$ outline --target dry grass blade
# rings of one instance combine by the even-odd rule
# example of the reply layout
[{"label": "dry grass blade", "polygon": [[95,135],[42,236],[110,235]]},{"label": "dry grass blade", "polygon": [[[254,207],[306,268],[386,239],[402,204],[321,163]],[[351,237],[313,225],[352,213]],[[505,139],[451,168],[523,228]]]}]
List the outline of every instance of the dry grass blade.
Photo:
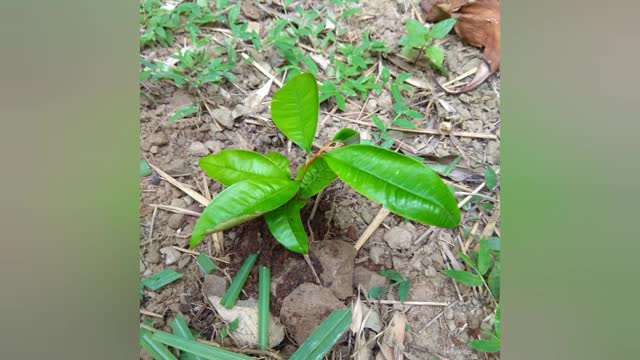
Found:
[{"label": "dry grass blade", "polygon": [[165,210],[176,213],[199,217],[201,213],[186,209],[168,205],[158,204],[151,204],[148,206],[154,207],[154,211],[159,208],[160,209]]},{"label": "dry grass blade", "polygon": [[385,329],[383,338],[379,343],[380,349],[380,353],[385,360],[401,360],[403,357],[405,333],[406,329],[407,321],[406,317],[400,311],[396,311],[391,320],[387,329]]},{"label": "dry grass blade", "polygon": [[153,164],[149,163],[150,167],[151,167],[160,175],[166,180],[173,185],[206,207],[209,203],[209,201],[203,196],[190,188],[184,184],[178,181],[169,175]]}]

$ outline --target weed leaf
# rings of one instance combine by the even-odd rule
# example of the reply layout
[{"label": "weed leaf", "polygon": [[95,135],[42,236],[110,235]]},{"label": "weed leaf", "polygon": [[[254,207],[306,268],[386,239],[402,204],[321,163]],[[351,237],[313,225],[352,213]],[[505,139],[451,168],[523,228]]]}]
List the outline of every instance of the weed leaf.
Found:
[{"label": "weed leaf", "polygon": [[455,199],[446,186],[435,172],[420,162],[392,151],[368,145],[353,145],[335,150],[323,155],[329,166],[344,182],[369,199],[379,204],[399,215],[421,223],[447,228],[452,228],[458,226],[460,222],[460,213]]},{"label": "weed leaf", "polygon": [[382,299],[386,296],[387,291],[387,287],[381,286],[383,287],[376,287],[369,290],[368,291],[368,296],[372,298],[377,300]]},{"label": "weed leaf", "polygon": [[500,280],[501,266],[500,259],[501,258],[497,257],[492,270],[489,275],[487,280],[487,284],[493,295],[497,301],[499,301],[500,295]]},{"label": "weed leaf", "polygon": [[166,269],[149,277],[145,279],[140,283],[152,291],[156,291],[161,288],[183,277],[183,275],[174,271],[170,269]]},{"label": "weed leaf", "polygon": [[451,18],[444,20],[439,22],[432,26],[430,34],[433,39],[441,39],[445,37],[451,30],[454,26],[458,20]]},{"label": "weed leaf", "polygon": [[218,153],[210,155],[203,158],[199,161],[199,165],[208,176],[226,186],[230,186],[241,181],[252,179],[260,180],[267,182],[273,179],[290,179],[289,171],[285,171],[277,164],[272,160],[261,154],[246,150],[224,150]]},{"label": "weed leaf", "polygon": [[405,281],[405,280],[400,273],[394,270],[384,270],[380,272],[381,275],[395,282],[399,283]]},{"label": "weed leaf", "polygon": [[344,310],[334,311],[309,337],[290,358],[290,360],[320,360],[328,353],[342,336],[350,327],[352,319],[351,308]]},{"label": "weed leaf", "polygon": [[215,347],[197,342],[193,340],[188,340],[172,334],[162,331],[158,331],[152,335],[152,339],[157,342],[165,344],[180,350],[194,354],[210,360],[252,360],[251,357],[244,355],[235,353]]},{"label": "weed leaf", "polygon": [[293,199],[282,206],[265,214],[265,219],[269,229],[278,242],[290,251],[304,255],[308,253],[308,239],[300,215],[300,211],[306,204],[306,202]]},{"label": "weed leaf", "polygon": [[197,106],[187,106],[189,107],[184,107],[176,111],[170,118],[167,122],[166,125],[168,125],[180,119],[181,119],[198,112],[198,110],[199,110]]},{"label": "weed leaf", "polygon": [[195,226],[191,237],[190,248],[194,248],[210,234],[227,229],[260,216],[281,206],[291,199],[297,193],[301,182],[288,179],[279,179],[273,178],[268,181],[251,179],[236,183],[223,191],[206,207]]},{"label": "weed leaf", "polygon": [[[229,309],[233,308],[238,299],[240,293],[257,259],[258,254],[250,254],[247,258],[238,272],[231,283],[220,302],[221,305],[226,308]],[[233,323],[229,326],[231,331],[231,326]]]},{"label": "weed leaf", "polygon": [[406,300],[408,296],[410,290],[411,284],[409,280],[406,280],[401,282],[398,288],[398,295],[400,301],[403,305]]},{"label": "weed leaf", "polygon": [[497,174],[496,173],[490,165],[485,172],[485,181],[486,185],[489,190],[494,191],[497,186],[498,180]]},{"label": "weed leaf", "polygon": [[442,68],[443,63],[444,59],[444,54],[443,49],[436,45],[432,45],[428,47],[427,47],[425,51],[426,56],[427,56],[434,65],[438,68]]},{"label": "weed leaf", "polygon": [[315,136],[317,128],[319,108],[318,94],[318,90],[315,77],[309,73],[304,73],[294,77],[274,95],[271,106],[272,119],[281,132],[308,153],[310,153],[313,140]]},{"label": "weed leaf", "polygon": [[481,277],[475,274],[470,273],[465,271],[453,270],[447,270],[443,272],[451,278],[460,282],[468,286],[480,286],[484,283]]},{"label": "weed leaf", "polygon": [[477,263],[479,274],[483,276],[485,275],[489,268],[491,263],[490,250],[488,244],[488,242],[485,238],[480,241],[480,250],[478,256],[478,265]]},{"label": "weed leaf", "polygon": [[152,174],[152,170],[148,163],[146,161],[141,159],[140,162],[140,177],[144,177],[148,176]]},{"label": "weed leaf", "polygon": [[219,270],[219,269],[213,261],[203,252],[198,256],[197,261],[197,263],[201,270],[206,274],[212,273],[210,272],[214,270]]},{"label": "weed leaf", "polygon": [[140,327],[140,345],[151,355],[154,360],[177,360],[175,356],[163,345],[152,338],[153,334],[148,330]]},{"label": "weed leaf", "polygon": [[488,353],[494,353],[500,351],[500,340],[495,338],[489,340],[476,340],[469,342],[468,346],[477,351]]}]

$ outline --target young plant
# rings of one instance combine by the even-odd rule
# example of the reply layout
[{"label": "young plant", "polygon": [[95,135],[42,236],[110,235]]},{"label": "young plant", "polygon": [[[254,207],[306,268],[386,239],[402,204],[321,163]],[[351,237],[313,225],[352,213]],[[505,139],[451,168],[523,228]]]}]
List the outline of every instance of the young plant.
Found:
[{"label": "young plant", "polygon": [[368,291],[369,296],[374,299],[383,299],[391,288],[398,286],[398,294],[400,302],[404,304],[404,302],[408,296],[411,284],[409,280],[403,278],[401,274],[393,270],[385,270],[380,272],[381,275],[389,279],[393,282],[390,286],[386,286],[373,288]]},{"label": "young plant", "polygon": [[415,64],[423,54],[428,58],[433,66],[446,75],[447,72],[443,65],[444,57],[444,53],[443,49],[433,43],[433,40],[443,39],[451,30],[456,23],[456,19],[450,18],[441,21],[433,25],[431,29],[427,29],[424,24],[419,21],[412,19],[406,21],[407,34],[401,39],[399,43],[403,48],[403,54],[412,59]]},{"label": "young plant", "polygon": [[307,160],[293,176],[289,174],[289,160],[278,152],[265,155],[245,150],[225,150],[201,159],[199,164],[206,174],[226,187],[206,208],[197,222],[193,231],[190,244],[192,249],[202,242],[207,236],[264,215],[269,229],[275,238],[289,250],[307,256],[309,249],[308,239],[301,218],[300,211],[310,199],[339,178],[356,191],[400,216],[422,223],[447,228],[457,227],[460,222],[460,213],[453,195],[435,172],[415,159],[375,146],[359,144],[359,134],[354,130],[344,129],[312,156],[312,144],[317,131],[319,108],[318,91],[315,77],[309,73],[303,73],[293,78],[273,96],[271,108],[272,120],[283,134],[307,153]]}]

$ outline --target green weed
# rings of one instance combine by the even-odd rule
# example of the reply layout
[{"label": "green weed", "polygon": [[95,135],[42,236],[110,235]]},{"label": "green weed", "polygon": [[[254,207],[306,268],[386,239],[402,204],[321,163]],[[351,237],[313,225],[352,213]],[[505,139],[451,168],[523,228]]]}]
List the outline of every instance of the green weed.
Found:
[{"label": "green weed", "polygon": [[400,40],[399,44],[403,47],[402,54],[416,62],[424,54],[430,61],[433,66],[446,75],[448,71],[443,67],[444,57],[444,53],[443,49],[433,43],[433,40],[443,39],[452,29],[456,22],[452,17],[432,25],[431,29],[427,29],[424,24],[419,21],[412,19],[407,20],[406,24],[407,34]]}]

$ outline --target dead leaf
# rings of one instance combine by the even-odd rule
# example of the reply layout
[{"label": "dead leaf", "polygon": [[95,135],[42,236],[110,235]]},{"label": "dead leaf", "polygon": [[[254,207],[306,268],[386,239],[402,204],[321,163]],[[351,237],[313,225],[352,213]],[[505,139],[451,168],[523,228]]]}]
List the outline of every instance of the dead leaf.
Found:
[{"label": "dead leaf", "polygon": [[242,1],[241,6],[241,10],[243,15],[247,18],[253,20],[261,20],[264,16],[264,12],[259,8],[251,1]]},{"label": "dead leaf", "polygon": [[262,101],[269,93],[273,82],[273,77],[266,82],[258,89],[250,93],[244,100],[243,104],[251,110],[255,111]]},{"label": "dead leaf", "polygon": [[441,86],[444,90],[450,93],[461,93],[472,90],[500,68],[500,0],[423,0],[421,5],[426,14],[427,21],[436,22],[452,17],[457,20],[454,30],[464,41],[473,46],[484,49],[484,56],[486,63],[480,65],[475,74],[474,79],[461,90],[456,92],[448,90]]},{"label": "dead leaf", "polygon": [[385,360],[403,360],[403,352],[405,348],[404,343],[407,320],[405,316],[400,311],[396,311],[391,320],[387,329],[385,329],[385,333],[379,343],[380,349],[380,353]]}]

